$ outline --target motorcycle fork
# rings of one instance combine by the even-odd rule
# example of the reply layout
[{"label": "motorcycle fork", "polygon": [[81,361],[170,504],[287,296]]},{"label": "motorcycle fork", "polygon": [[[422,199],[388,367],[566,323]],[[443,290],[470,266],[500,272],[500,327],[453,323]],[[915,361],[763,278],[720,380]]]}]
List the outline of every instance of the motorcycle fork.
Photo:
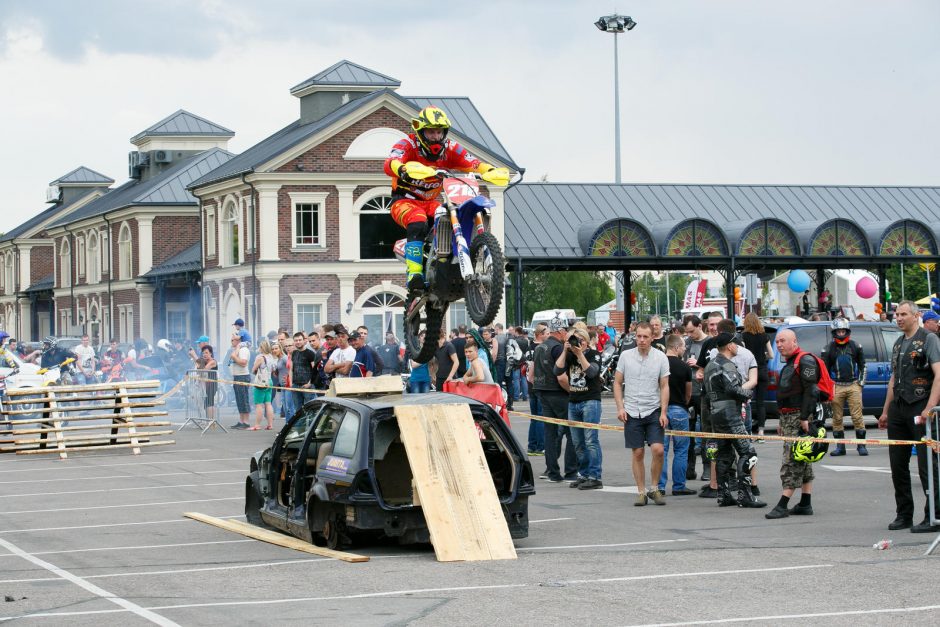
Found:
[{"label": "motorcycle fork", "polygon": [[[450,209],[450,216],[456,247],[455,253],[458,259],[462,278],[465,280],[473,275],[473,269],[471,264],[468,244],[465,238],[455,209]],[[474,220],[475,224],[480,217],[477,213]]]}]

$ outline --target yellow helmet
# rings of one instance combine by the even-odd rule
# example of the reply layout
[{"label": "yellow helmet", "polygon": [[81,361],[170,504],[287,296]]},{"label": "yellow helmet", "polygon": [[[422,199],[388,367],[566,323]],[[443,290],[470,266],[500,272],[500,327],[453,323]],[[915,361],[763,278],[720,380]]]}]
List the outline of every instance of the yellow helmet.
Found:
[{"label": "yellow helmet", "polygon": [[[443,156],[447,135],[451,126],[450,122],[445,112],[436,106],[430,106],[421,110],[416,118],[412,118],[412,125],[419,143],[419,149],[423,157],[434,162]],[[440,129],[444,132],[438,141],[429,141],[424,133],[429,129]]]}]

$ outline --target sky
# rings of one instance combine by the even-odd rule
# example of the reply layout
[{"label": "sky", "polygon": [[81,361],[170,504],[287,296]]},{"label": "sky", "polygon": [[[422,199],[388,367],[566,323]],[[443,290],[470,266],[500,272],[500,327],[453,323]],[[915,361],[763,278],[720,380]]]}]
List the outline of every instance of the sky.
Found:
[{"label": "sky", "polygon": [[343,58],[399,79],[404,96],[463,96],[470,97],[515,161],[526,169],[526,181],[607,182],[614,181],[614,36],[592,26],[598,17],[616,12],[636,20],[636,29],[619,36],[622,178],[625,183],[940,185],[940,3],[935,0],[787,0],[638,0],[633,2],[540,0],[417,3],[316,0],[162,0],[153,4],[113,0],[0,0],[0,139],[2,145],[0,233],[43,211],[47,184],[81,164],[124,182],[130,137],[181,108],[236,131],[229,150],[241,152],[299,117],[299,101],[288,93],[291,87]]}]

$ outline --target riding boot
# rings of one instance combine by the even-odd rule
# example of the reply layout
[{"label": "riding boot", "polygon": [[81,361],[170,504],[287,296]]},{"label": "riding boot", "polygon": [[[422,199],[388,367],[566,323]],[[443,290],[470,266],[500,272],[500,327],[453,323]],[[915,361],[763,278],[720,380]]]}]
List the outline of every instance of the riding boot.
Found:
[{"label": "riding boot", "polygon": [[696,470],[695,468],[697,456],[693,447],[690,445],[688,452],[688,458],[686,476],[686,480],[695,480],[697,476]]},{"label": "riding boot", "polygon": [[766,506],[766,503],[758,499],[753,495],[750,476],[746,476],[738,479],[737,500],[738,506],[744,508],[761,508]]},{"label": "riding boot", "polygon": [[[834,451],[829,454],[832,456],[842,456],[846,454],[845,447],[843,443],[837,443]],[[844,431],[833,431],[833,437],[838,440],[844,438]]]},{"label": "riding boot", "polygon": [[420,241],[408,241],[405,246],[406,279],[409,296],[412,298],[425,289],[423,269],[423,243]]},{"label": "riding boot", "polygon": [[[868,456],[868,452],[867,448],[865,444],[857,444],[857,451],[859,456]],[[866,439],[866,429],[856,429],[856,439],[860,439],[862,440]]]},{"label": "riding boot", "polygon": [[735,505],[737,503],[732,493],[730,480],[727,478],[719,482],[718,492],[718,496],[717,500],[720,507],[725,507]]},{"label": "riding boot", "polygon": [[701,476],[701,480],[705,482],[710,482],[711,474],[710,468],[711,460],[707,457],[707,453],[703,450],[702,454],[703,470]]}]

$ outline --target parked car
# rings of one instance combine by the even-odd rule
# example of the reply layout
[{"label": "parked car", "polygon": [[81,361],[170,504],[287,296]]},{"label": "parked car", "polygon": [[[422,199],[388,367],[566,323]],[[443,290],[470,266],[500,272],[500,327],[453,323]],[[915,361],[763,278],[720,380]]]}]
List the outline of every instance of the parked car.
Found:
[{"label": "parked car", "polygon": [[[891,353],[895,340],[902,334],[896,324],[885,322],[851,321],[851,338],[863,347],[867,368],[866,378],[863,394],[864,414],[879,416],[883,408],[887,390],[887,385],[891,375]],[[830,322],[806,322],[798,324],[783,324],[776,330],[789,329],[795,333],[800,347],[821,357],[823,350],[831,341]],[[774,348],[774,358],[767,364],[770,379],[766,401],[768,418],[777,418],[776,392],[779,376],[783,366],[783,361],[772,338],[771,342]]]},{"label": "parked car", "polygon": [[306,403],[285,425],[270,447],[252,456],[246,484],[245,514],[249,523],[275,528],[310,542],[327,544],[331,549],[368,536],[395,538],[401,544],[430,542],[429,532],[422,510],[413,503],[412,475],[394,412],[396,406],[441,403],[467,403],[481,436],[481,443],[512,538],[523,538],[528,536],[528,498],[535,493],[532,469],[526,454],[497,412],[484,403],[451,394],[389,395],[376,398],[321,398]]}]

